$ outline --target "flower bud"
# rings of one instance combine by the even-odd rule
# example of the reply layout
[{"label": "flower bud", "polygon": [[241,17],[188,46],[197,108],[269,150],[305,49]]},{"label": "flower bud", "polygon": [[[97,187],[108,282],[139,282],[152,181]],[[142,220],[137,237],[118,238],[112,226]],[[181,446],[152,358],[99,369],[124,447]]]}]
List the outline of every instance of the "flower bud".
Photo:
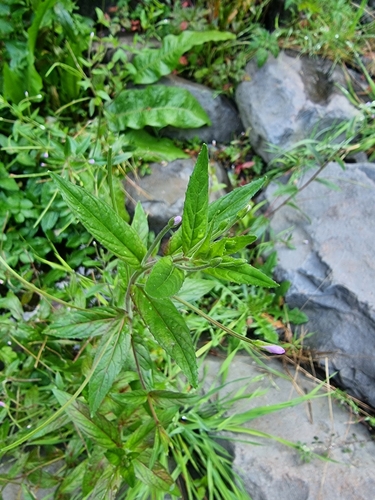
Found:
[{"label": "flower bud", "polygon": [[264,345],[260,347],[262,348],[261,349],[265,350],[271,353],[272,354],[283,354],[285,353],[285,349],[280,346],[276,345]]}]

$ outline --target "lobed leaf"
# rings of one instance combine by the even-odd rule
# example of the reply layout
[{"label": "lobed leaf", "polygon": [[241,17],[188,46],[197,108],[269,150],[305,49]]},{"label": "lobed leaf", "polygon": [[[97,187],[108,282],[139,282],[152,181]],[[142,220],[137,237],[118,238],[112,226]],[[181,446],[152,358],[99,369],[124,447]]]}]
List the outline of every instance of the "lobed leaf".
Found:
[{"label": "lobed leaf", "polygon": [[134,287],[132,293],[132,297],[136,307],[140,315],[155,339],[176,362],[191,384],[195,387],[197,384],[197,366],[194,348],[190,332],[184,320],[172,302],[168,299],[152,299],[142,288]]},{"label": "lobed leaf", "polygon": [[127,128],[137,129],[141,129],[146,126],[163,127],[170,125],[179,128],[196,128],[210,123],[208,116],[199,103],[187,90],[175,87],[169,87],[161,85],[156,85],[141,89],[128,89],[121,92],[115,100],[106,107],[106,113],[110,127],[115,131],[121,131]]},{"label": "lobed leaf", "polygon": [[50,174],[57,185],[64,199],[73,212],[90,233],[105,247],[134,268],[139,268],[142,260],[146,253],[146,248],[139,237],[135,230],[128,224],[106,203],[90,194],[88,191],[65,180],[61,177],[51,172]]}]

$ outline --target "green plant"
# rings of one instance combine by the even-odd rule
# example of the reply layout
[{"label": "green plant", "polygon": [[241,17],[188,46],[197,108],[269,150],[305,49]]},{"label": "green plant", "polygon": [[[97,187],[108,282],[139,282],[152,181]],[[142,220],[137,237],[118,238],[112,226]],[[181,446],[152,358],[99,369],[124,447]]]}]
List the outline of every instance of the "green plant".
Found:
[{"label": "green plant", "polygon": [[[10,384],[3,398],[12,421],[34,421],[32,431],[21,431],[9,423],[3,430],[4,440],[10,430],[9,444],[2,449],[7,453],[25,442],[36,447],[47,445],[47,459],[64,457],[72,463],[58,489],[61,495],[73,494],[78,485],[75,478],[80,478],[80,496],[91,494],[96,498],[104,498],[123,484],[134,488],[178,493],[174,482],[180,474],[187,475],[183,454],[190,439],[184,433],[193,433],[204,421],[199,415],[203,408],[190,388],[198,385],[197,366],[193,341],[183,312],[187,307],[212,324],[251,346],[275,352],[282,352],[281,348],[260,340],[250,340],[241,332],[226,327],[189,302],[192,292],[196,298],[208,291],[194,275],[198,272],[224,280],[265,287],[276,287],[276,282],[243,260],[230,257],[256,238],[251,235],[236,237],[225,236],[229,228],[246,214],[249,200],[262,185],[263,179],[238,189],[208,205],[208,157],[205,145],[199,156],[187,190],[183,215],[175,217],[153,241],[149,243],[147,218],[139,204],[130,226],[120,216],[111,183],[111,154],[108,159],[110,205],[56,174],[50,173],[67,204],[99,244],[109,251],[100,253],[97,271],[102,275],[100,280],[73,273],[63,294],[69,301],[32,286],[0,258],[8,279],[17,276],[23,287],[43,297],[36,319],[12,323],[11,316],[21,319],[22,305],[13,293],[1,304],[11,312],[3,321],[11,345],[22,346],[20,355],[4,344],[0,351],[5,367],[4,377]],[[36,388],[29,384],[30,400],[16,401],[11,381],[20,364],[28,382],[41,377]],[[181,224],[172,235],[165,256],[156,255],[162,237]],[[165,455],[169,450],[177,463],[170,476]],[[206,429],[223,428],[224,420],[215,414],[215,420]],[[27,463],[26,476],[32,479],[33,461],[21,452]],[[176,408],[197,404],[197,411],[176,413]],[[64,454],[53,452],[56,443],[69,443]],[[192,482],[188,487],[198,489],[212,486]],[[55,312],[51,310],[51,300],[64,306]],[[83,441],[76,436],[70,421],[77,427]],[[48,406],[50,414],[45,421],[42,409]],[[29,414],[28,408],[34,408],[37,424]],[[53,437],[57,428],[65,429],[60,437]],[[17,475],[20,469],[15,467],[9,477]],[[196,447],[206,447],[207,437]],[[218,471],[220,481],[228,472]],[[33,345],[39,346],[35,355]]]},{"label": "green plant", "polygon": [[356,4],[342,0],[331,0],[327,1],[315,0],[308,1],[298,0],[291,0],[285,3],[285,8],[295,14],[288,26],[282,28],[280,34],[280,40],[283,47],[296,49],[301,53],[318,54],[328,58],[335,62],[348,62],[355,65],[355,61],[351,52],[347,50],[347,42],[351,43],[359,53],[373,45],[375,22],[361,23],[362,16],[365,12],[367,2],[364,0]]}]

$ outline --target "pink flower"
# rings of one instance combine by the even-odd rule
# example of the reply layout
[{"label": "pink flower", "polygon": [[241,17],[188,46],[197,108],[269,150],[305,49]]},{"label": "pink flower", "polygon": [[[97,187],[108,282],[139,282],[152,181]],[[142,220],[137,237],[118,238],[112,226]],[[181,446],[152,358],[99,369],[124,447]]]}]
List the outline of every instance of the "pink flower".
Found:
[{"label": "pink flower", "polygon": [[175,226],[179,225],[182,221],[182,217],[180,216],[176,216],[174,219],[174,224]]},{"label": "pink flower", "polygon": [[285,349],[280,346],[276,345],[264,345],[260,348],[263,349],[271,353],[272,354],[283,354],[285,353]]}]

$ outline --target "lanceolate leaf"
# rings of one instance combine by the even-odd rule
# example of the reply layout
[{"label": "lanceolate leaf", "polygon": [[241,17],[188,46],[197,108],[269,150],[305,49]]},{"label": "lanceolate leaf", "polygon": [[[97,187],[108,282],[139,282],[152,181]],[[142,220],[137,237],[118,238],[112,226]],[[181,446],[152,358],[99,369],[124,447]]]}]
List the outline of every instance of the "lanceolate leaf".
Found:
[{"label": "lanceolate leaf", "polygon": [[55,320],[44,330],[44,334],[60,338],[84,339],[96,336],[101,336],[106,334],[111,330],[116,329],[123,320],[123,316],[116,310],[110,307],[91,308],[86,311],[79,311],[69,312],[65,311],[57,315]]},{"label": "lanceolate leaf", "polygon": [[230,227],[237,220],[239,212],[246,207],[252,198],[259,190],[263,185],[265,181],[265,178],[261,178],[244,186],[237,188],[231,192],[210,204],[208,208],[208,220],[211,221],[215,216],[214,225],[214,233],[225,224],[225,227]]},{"label": "lanceolate leaf", "polygon": [[210,123],[208,116],[196,99],[185,89],[160,85],[156,85],[141,89],[132,89],[121,92],[115,100],[107,106],[106,111],[110,127],[117,132],[128,128],[137,129],[141,129],[146,126],[163,127],[170,125],[179,128],[191,128],[200,127]]},{"label": "lanceolate leaf", "polygon": [[145,290],[148,295],[155,298],[163,298],[170,297],[178,292],[182,285],[184,280],[184,272],[173,265],[172,257],[167,256],[163,257],[154,265],[146,283]]},{"label": "lanceolate leaf", "polygon": [[217,278],[226,279],[224,280],[242,284],[253,285],[267,287],[276,287],[279,285],[260,271],[247,263],[238,262],[238,259],[233,259],[229,257],[226,257],[221,264],[216,267],[205,269],[204,272]]},{"label": "lanceolate leaf", "polygon": [[[112,328],[106,335],[102,337],[100,344],[99,343],[94,361],[94,364],[100,356],[101,358],[89,383],[89,394],[88,398],[91,414],[95,414],[100,405],[107,394],[116,378],[119,374],[127,358],[130,347],[130,333],[125,329],[122,323],[115,328]],[[109,336],[112,339],[109,341]]]},{"label": "lanceolate leaf", "polygon": [[146,253],[146,249],[138,235],[109,205],[92,195],[84,189],[69,182],[53,173],[50,174],[58,186],[61,193],[64,199],[73,212],[90,233],[105,247],[134,268],[139,268],[142,260]]},{"label": "lanceolate leaf", "polygon": [[[252,198],[263,185],[265,181],[264,177],[251,183],[236,189],[219,199],[213,202],[208,205],[208,222],[211,233],[216,237],[224,232],[228,228],[232,226],[238,218],[238,213],[247,206]],[[179,228],[173,235],[168,244],[168,248],[167,252],[171,255],[177,252],[182,247],[182,228]]]},{"label": "lanceolate leaf", "polygon": [[132,296],[135,304],[143,320],[156,340],[175,361],[193,386],[197,386],[197,366],[194,348],[190,332],[184,320],[172,302],[168,299],[157,300],[149,297],[143,289],[134,286]]},{"label": "lanceolate leaf", "polygon": [[147,217],[147,215],[144,210],[142,205],[139,200],[135,208],[135,211],[131,226],[136,232],[144,245],[147,246],[149,231],[149,227]]},{"label": "lanceolate leaf", "polygon": [[[73,403],[66,407],[65,411],[74,423],[82,432],[85,435],[94,441],[99,445],[107,449],[116,448],[121,446],[121,437],[116,427],[103,416],[98,414],[94,417],[90,418],[89,407],[80,401],[76,400]],[[63,405],[72,397],[67,393],[57,389],[53,389],[53,393],[60,404]]]},{"label": "lanceolate leaf", "polygon": [[193,172],[190,178],[185,198],[182,222],[182,245],[184,253],[188,254],[190,250],[194,248],[198,243],[204,239],[207,230],[208,220],[209,183],[208,164],[208,150],[206,145],[204,144],[198,158]]},{"label": "lanceolate leaf", "polygon": [[173,480],[166,470],[157,461],[151,469],[139,460],[135,459],[133,462],[136,477],[141,481],[147,485],[148,485],[151,491],[158,490],[172,493],[172,494],[180,496],[180,492]]},{"label": "lanceolate leaf", "polygon": [[134,82],[138,84],[148,84],[156,82],[162,76],[169,74],[177,67],[180,57],[194,46],[203,44],[210,41],[222,41],[235,39],[235,35],[227,32],[212,31],[200,32],[195,32],[186,30],[177,36],[173,35],[169,35],[164,38],[161,49],[151,49],[142,51],[139,55],[135,56],[132,62],[137,71],[134,77]]}]

